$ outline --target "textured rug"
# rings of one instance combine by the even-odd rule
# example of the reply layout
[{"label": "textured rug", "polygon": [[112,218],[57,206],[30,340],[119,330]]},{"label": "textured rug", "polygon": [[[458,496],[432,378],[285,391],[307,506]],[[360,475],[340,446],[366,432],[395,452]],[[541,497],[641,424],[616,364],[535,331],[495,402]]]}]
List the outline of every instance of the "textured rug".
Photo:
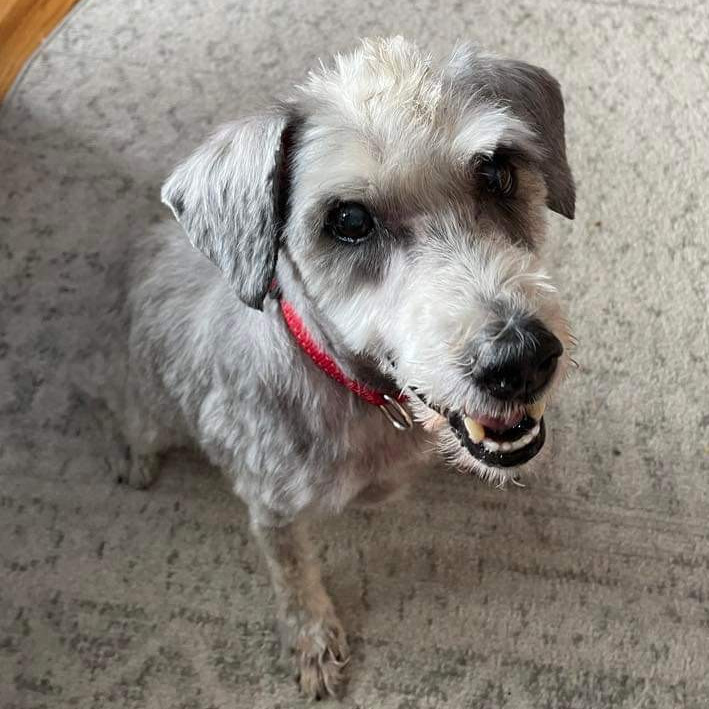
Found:
[{"label": "textured rug", "polygon": [[4,708],[281,708],[301,706],[292,679],[277,667],[271,596],[264,567],[248,537],[245,510],[201,459],[185,453],[172,454],[156,487],[145,494],[115,485],[111,405],[91,382],[120,375],[124,334],[117,316],[127,244],[164,213],[157,193],[167,170],[220,122],[253,110],[333,50],[350,48],[356,36],[402,33],[443,54],[457,38],[471,38],[496,51],[544,65],[561,80],[567,100],[569,153],[579,187],[578,217],[572,225],[552,216],[551,258],[570,303],[581,363],[550,419],[554,430],[551,466],[526,491],[498,491],[438,468],[421,477],[409,499],[375,513],[352,512],[323,524],[321,551],[330,588],[355,650],[350,691],[342,706],[363,709],[665,709],[706,707],[709,702],[709,336],[707,331],[709,187],[709,10],[701,0],[654,2],[539,0],[513,3],[374,0],[251,2],[244,0],[83,1],[34,58],[0,109],[0,701]]}]

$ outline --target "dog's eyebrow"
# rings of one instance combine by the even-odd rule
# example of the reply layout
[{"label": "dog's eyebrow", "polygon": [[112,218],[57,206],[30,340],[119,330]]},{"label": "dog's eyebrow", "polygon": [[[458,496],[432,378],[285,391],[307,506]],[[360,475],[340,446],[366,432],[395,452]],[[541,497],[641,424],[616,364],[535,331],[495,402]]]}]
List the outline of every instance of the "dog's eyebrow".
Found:
[{"label": "dog's eyebrow", "polygon": [[533,129],[524,122],[511,114],[503,107],[479,107],[464,114],[460,121],[458,130],[452,141],[452,151],[455,158],[467,161],[475,155],[484,155],[491,156],[500,148],[506,148],[532,161],[539,161],[543,156],[543,150]]}]

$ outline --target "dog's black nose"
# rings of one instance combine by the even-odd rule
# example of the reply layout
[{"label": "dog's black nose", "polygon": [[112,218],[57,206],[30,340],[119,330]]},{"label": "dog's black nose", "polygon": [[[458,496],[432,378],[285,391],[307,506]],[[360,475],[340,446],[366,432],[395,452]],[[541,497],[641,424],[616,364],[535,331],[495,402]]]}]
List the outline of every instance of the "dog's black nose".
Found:
[{"label": "dog's black nose", "polygon": [[507,328],[494,338],[488,348],[489,352],[484,366],[474,374],[478,386],[496,398],[505,401],[514,400],[529,401],[548,384],[556,369],[558,360],[563,352],[562,343],[539,321],[533,319],[520,326]]}]

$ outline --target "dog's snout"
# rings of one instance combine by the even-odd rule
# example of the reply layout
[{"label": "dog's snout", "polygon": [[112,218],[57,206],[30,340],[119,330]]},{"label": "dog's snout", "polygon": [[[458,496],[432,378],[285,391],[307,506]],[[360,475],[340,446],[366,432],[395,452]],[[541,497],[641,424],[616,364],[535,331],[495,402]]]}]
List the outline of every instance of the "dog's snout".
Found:
[{"label": "dog's snout", "polygon": [[563,347],[559,339],[537,320],[531,320],[524,325],[504,329],[491,340],[484,365],[474,373],[476,382],[481,389],[498,399],[506,401],[527,401],[533,399],[550,381],[555,373],[558,361],[563,352]]}]

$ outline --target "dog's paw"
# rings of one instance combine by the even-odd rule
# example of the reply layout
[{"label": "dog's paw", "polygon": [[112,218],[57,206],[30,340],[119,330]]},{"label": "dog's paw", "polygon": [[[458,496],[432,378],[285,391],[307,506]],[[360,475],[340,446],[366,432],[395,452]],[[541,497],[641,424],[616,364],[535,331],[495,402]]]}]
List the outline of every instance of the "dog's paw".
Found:
[{"label": "dog's paw", "polygon": [[159,457],[154,454],[149,455],[130,455],[124,472],[117,477],[117,482],[122,484],[124,483],[129,485],[135,489],[145,489],[151,486],[157,477],[159,468]]},{"label": "dog's paw", "polygon": [[350,658],[349,650],[344,631],[337,620],[317,620],[302,626],[295,640],[294,649],[296,664],[296,679],[303,694],[310,699],[319,700],[329,696],[338,698],[342,695],[347,679],[347,669]]}]

